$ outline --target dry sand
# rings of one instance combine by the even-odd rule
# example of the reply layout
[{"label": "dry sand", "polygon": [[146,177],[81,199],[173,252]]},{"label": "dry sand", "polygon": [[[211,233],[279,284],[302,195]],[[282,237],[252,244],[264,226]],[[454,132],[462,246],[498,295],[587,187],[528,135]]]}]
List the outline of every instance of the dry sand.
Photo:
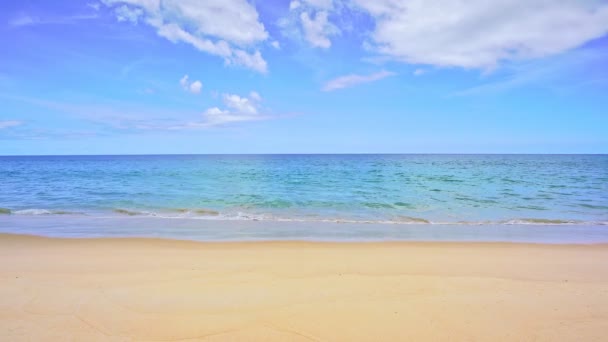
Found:
[{"label": "dry sand", "polygon": [[337,243],[272,242],[264,243],[203,243],[146,239],[54,239],[0,234],[0,341],[48,341],[143,340],[147,341],[236,340],[304,341],[309,340],[347,341],[440,340],[555,340],[588,341],[608,340],[608,245],[538,245],[482,243]]}]

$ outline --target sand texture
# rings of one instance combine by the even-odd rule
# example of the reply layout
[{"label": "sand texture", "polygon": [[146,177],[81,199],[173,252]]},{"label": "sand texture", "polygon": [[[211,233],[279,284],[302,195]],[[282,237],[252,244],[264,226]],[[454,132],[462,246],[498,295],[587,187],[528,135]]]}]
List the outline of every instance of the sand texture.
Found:
[{"label": "sand texture", "polygon": [[56,239],[0,234],[0,341],[259,341],[447,341],[531,341],[608,341],[608,245],[539,245],[484,243],[309,243],[302,242],[204,243],[147,239]]}]

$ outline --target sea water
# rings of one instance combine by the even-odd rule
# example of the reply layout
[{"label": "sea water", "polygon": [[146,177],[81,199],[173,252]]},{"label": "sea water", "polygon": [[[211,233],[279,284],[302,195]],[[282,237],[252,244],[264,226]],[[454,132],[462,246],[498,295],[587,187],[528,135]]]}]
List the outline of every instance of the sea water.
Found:
[{"label": "sea water", "polygon": [[[162,231],[164,236],[205,239],[205,230],[208,238],[285,239],[406,239],[426,234],[456,240],[483,227],[494,227],[480,230],[520,235],[542,227],[544,233],[572,230],[574,236],[593,226],[591,241],[608,229],[608,155],[365,155],[157,155],[135,156],[20,156],[0,157],[0,231],[65,235],[106,236],[150,236]],[[245,226],[247,234],[235,232]],[[484,234],[476,232],[471,240]]]}]

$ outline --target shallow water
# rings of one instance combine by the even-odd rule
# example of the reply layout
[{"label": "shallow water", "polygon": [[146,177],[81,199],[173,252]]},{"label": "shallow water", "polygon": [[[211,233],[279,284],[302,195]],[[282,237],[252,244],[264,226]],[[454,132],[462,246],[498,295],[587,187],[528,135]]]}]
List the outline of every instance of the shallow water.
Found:
[{"label": "shallow water", "polygon": [[398,225],[371,223],[292,222],[240,220],[215,220],[203,221],[189,218],[176,220],[153,217],[117,217],[95,218],[80,216],[68,217],[35,216],[29,217],[16,216],[5,217],[0,226],[0,233],[11,233],[74,238],[111,237],[139,237],[207,241],[264,241],[289,240],[314,241],[359,242],[402,241],[483,242],[552,243],[583,244],[608,243],[608,226],[574,225],[522,225],[518,224],[506,225],[466,225],[418,224]]},{"label": "shallow water", "polygon": [[74,156],[0,157],[0,228],[6,228],[7,217],[51,216],[57,222],[72,220],[76,217],[109,218],[157,217],[168,219],[221,221],[314,222],[366,223],[375,225],[408,225],[559,226],[563,225],[600,226],[608,224],[608,155],[180,155],[162,156]]}]

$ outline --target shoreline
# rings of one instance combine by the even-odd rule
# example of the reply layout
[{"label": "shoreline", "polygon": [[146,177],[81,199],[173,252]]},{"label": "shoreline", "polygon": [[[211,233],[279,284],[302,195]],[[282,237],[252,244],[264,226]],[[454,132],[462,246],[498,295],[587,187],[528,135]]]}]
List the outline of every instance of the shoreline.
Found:
[{"label": "shoreline", "polygon": [[380,337],[396,340],[601,340],[608,329],[608,262],[608,244],[572,245],[477,242],[313,242],[291,241],[250,242],[206,242],[145,238],[53,238],[0,233],[0,340],[86,340],[95,341],[158,340],[279,341],[336,340],[373,341]]},{"label": "shoreline", "polygon": [[398,224],[289,222],[242,220],[159,219],[154,217],[133,217],[94,219],[87,217],[27,216],[9,215],[1,218],[0,225],[0,233],[13,233],[55,237],[83,238],[104,237],[120,238],[133,237],[222,242],[261,241],[284,241],[289,240],[323,242],[393,242],[409,241],[424,242],[428,241],[455,242],[508,242],[527,243],[582,244],[608,243],[608,225],[532,225],[528,224],[510,225],[472,225]]},{"label": "shoreline", "polygon": [[232,213],[224,213],[217,209],[199,208],[134,209],[117,208],[105,211],[91,211],[72,209],[42,209],[38,208],[20,209],[12,209],[0,207],[0,217],[10,217],[24,219],[48,218],[65,219],[128,220],[146,219],[165,220],[187,220],[203,222],[249,222],[323,224],[357,224],[390,225],[469,226],[487,225],[500,226],[522,225],[541,226],[608,226],[607,218],[584,219],[578,218],[536,217],[514,216],[509,218],[503,217],[497,217],[493,219],[459,220],[454,221],[424,217],[402,215],[373,218],[368,218],[353,216],[320,216],[316,217],[297,215],[291,216],[283,216],[272,213],[246,213],[242,212]]},{"label": "shoreline", "polygon": [[461,245],[507,247],[512,246],[517,246],[540,247],[544,246],[551,247],[603,247],[608,248],[608,242],[567,242],[563,243],[541,242],[495,241],[463,241],[441,240],[437,241],[427,240],[374,240],[366,241],[346,240],[342,241],[326,240],[271,239],[265,240],[198,240],[161,237],[129,236],[107,237],[103,236],[87,237],[69,237],[0,232],[0,241],[5,240],[47,240],[61,242],[99,242],[103,243],[107,242],[122,243],[155,243],[169,245],[173,244],[178,245],[182,244],[187,245],[211,246],[250,245],[260,245],[281,246],[279,245],[330,246],[334,245],[341,246],[357,246],[357,245],[378,247],[385,246],[416,246],[420,247],[424,246],[435,247],[445,245]]}]

